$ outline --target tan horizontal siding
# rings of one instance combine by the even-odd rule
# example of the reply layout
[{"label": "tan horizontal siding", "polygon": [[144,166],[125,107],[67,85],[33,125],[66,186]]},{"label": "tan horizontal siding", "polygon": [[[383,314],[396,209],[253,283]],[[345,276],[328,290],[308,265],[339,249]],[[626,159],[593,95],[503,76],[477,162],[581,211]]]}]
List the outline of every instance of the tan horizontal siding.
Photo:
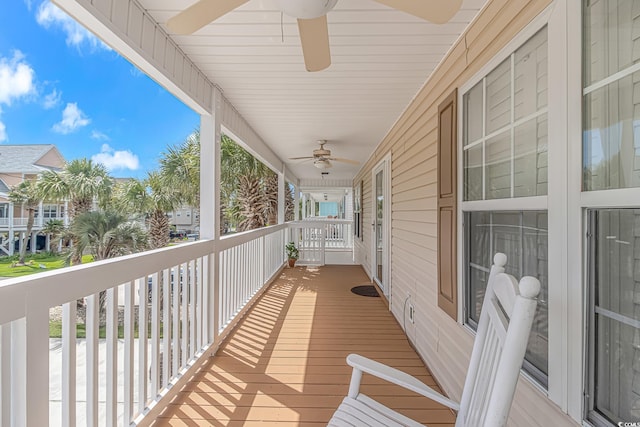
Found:
[{"label": "tan horizontal siding", "polygon": [[[365,241],[356,247],[357,252],[370,252],[371,186],[371,170],[388,152],[392,154],[391,176],[392,180],[391,265],[392,311],[421,355],[432,368],[435,378],[452,397],[460,398],[473,341],[473,335],[451,319],[437,307],[437,216],[436,212],[437,160],[437,106],[455,88],[464,84],[490,60],[523,28],[549,4],[550,0],[513,1],[505,0],[491,0],[421,89],[360,171],[354,182],[365,179],[364,205],[365,219]],[[576,425],[539,391],[521,379],[510,418],[510,425],[524,426],[547,425]],[[416,323],[411,325],[406,318],[405,302],[415,305]],[[370,256],[356,253],[356,259],[361,260]]]}]

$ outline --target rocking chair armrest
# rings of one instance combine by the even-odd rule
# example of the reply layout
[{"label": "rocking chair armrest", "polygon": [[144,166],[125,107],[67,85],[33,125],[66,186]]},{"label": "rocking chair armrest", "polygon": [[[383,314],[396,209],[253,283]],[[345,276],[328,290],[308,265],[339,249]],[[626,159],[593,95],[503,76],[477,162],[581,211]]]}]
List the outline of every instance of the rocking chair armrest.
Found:
[{"label": "rocking chair armrest", "polygon": [[346,362],[356,370],[372,375],[412,391],[457,411],[460,409],[460,404],[454,401],[449,399],[414,377],[406,373],[386,365],[356,354],[349,354]]}]

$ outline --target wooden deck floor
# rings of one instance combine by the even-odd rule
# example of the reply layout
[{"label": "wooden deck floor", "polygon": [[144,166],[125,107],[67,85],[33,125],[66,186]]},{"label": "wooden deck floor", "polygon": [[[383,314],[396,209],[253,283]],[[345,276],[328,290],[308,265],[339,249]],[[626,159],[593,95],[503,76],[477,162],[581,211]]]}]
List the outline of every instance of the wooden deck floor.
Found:
[{"label": "wooden deck floor", "polygon": [[[326,425],[333,412],[347,392],[351,371],[345,361],[346,356],[353,352],[367,356],[407,372],[437,388],[430,374],[409,344],[400,327],[389,312],[381,299],[354,295],[350,291],[350,287],[369,282],[360,266],[325,266],[327,267],[285,269],[223,344],[215,357],[211,358],[159,417],[153,426],[313,426]],[[430,426],[451,426],[454,422],[454,414],[444,407],[412,393],[365,375],[363,379],[363,392]]]}]

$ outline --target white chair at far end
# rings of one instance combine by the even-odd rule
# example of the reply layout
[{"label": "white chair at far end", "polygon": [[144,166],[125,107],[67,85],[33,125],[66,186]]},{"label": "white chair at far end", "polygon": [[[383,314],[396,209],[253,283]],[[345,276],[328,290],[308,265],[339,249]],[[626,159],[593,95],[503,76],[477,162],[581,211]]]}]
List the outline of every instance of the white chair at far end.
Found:
[{"label": "white chair at far end", "polygon": [[469,366],[460,403],[449,399],[408,374],[359,355],[351,354],[347,357],[347,362],[353,369],[349,391],[330,421],[328,426],[421,426],[423,425],[377,402],[359,391],[363,372],[370,374],[420,394],[457,411],[456,427],[493,427],[505,425],[509,414],[535,313],[540,284],[535,277],[523,277],[518,284],[514,277],[503,272],[507,256],[498,252],[494,257],[494,264],[491,269]]}]

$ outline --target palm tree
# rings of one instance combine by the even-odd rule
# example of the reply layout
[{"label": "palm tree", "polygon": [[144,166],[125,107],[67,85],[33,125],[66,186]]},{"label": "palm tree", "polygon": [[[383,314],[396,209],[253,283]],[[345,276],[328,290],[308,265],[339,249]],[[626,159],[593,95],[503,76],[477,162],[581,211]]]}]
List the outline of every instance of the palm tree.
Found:
[{"label": "palm tree", "polygon": [[227,209],[227,216],[231,222],[238,224],[238,230],[243,231],[261,227],[269,223],[275,223],[277,216],[277,175],[256,158],[226,135],[222,135],[221,148],[221,205]]},{"label": "palm tree", "polygon": [[22,204],[28,213],[27,225],[25,235],[22,239],[20,247],[18,264],[24,265],[26,256],[27,242],[31,235],[33,228],[35,216],[35,212],[42,198],[41,193],[36,182],[29,180],[25,180],[10,190],[9,200],[15,204]]},{"label": "palm tree", "polygon": [[136,180],[131,180],[124,184],[120,191],[116,203],[127,212],[143,214],[147,222],[149,230],[149,249],[164,248],[169,242],[170,225],[167,213],[177,208],[180,204],[182,195],[172,183],[167,181],[161,173],[155,171],[149,173],[144,181]]},{"label": "palm tree", "polygon": [[68,231],[64,225],[63,220],[57,219],[51,219],[45,223],[42,229],[41,228],[41,233],[51,236],[50,237],[51,252],[56,252],[55,246],[57,245],[59,241],[63,240],[67,237]]},{"label": "palm tree", "polygon": [[[77,252],[81,254],[88,249],[95,261],[111,258],[136,252],[145,248],[147,243],[147,234],[141,226],[133,221],[129,221],[124,214],[111,210],[99,210],[82,213],[75,218],[71,226],[72,235],[78,240]],[[100,310],[104,308],[106,300],[106,291],[101,291],[99,295],[99,302]]]},{"label": "palm tree", "polygon": [[[221,211],[220,226],[223,231],[225,220],[238,225],[239,229],[251,229],[277,222],[277,175],[247,151],[226,135],[221,136]],[[197,129],[181,145],[169,147],[160,160],[161,173],[166,183],[179,191],[182,195],[181,202],[195,207],[199,207],[200,193],[200,134]]]},{"label": "palm tree", "polygon": [[285,185],[285,221],[293,221],[295,218],[295,210],[294,193],[295,189],[288,181]]},{"label": "palm tree", "polygon": [[196,210],[194,217],[199,219],[200,193],[200,135],[199,130],[195,130],[182,144],[168,147],[167,151],[163,153],[160,162],[160,173],[165,184],[171,187],[180,195],[180,203],[192,206]]},{"label": "palm tree", "polygon": [[[81,214],[88,212],[92,209],[94,200],[98,202],[99,206],[104,208],[109,201],[114,183],[107,170],[102,164],[94,163],[90,159],[80,158],[68,162],[62,171],[45,171],[41,179],[40,187],[47,198],[60,201],[69,200],[69,209],[68,213],[71,223]],[[82,261],[82,254],[79,250],[79,242],[78,237],[72,234],[73,252],[71,262],[79,265]]]},{"label": "palm tree", "polygon": [[96,260],[101,260],[136,252],[147,246],[147,234],[140,225],[128,219],[124,214],[111,210],[99,210],[84,213],[76,217],[71,227],[74,236],[78,238],[80,253],[87,248]]}]

